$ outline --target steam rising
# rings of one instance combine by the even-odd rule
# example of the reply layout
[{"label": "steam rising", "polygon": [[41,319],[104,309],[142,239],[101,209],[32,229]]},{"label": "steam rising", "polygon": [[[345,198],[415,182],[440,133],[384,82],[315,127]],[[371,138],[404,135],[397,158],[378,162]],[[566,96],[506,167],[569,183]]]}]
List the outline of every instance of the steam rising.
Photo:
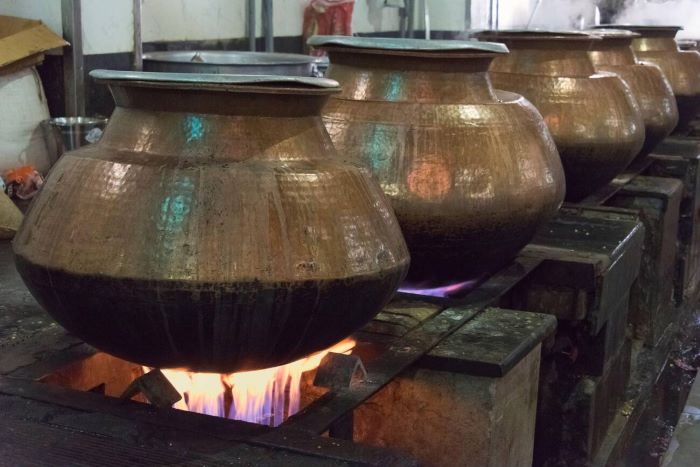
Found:
[{"label": "steam rising", "polygon": [[[596,22],[596,12],[597,2],[590,0],[541,0],[538,5],[538,0],[499,0],[499,6],[498,29],[517,29],[528,28],[553,29],[583,29],[593,26]],[[489,28],[489,0],[473,0],[471,6],[471,29],[477,29]]]},{"label": "steam rising", "polygon": [[[617,3],[606,0],[539,0],[507,0],[498,0],[498,29],[524,28],[557,29],[583,29],[591,27],[597,23],[599,7]],[[613,19],[614,23],[648,25],[682,25],[685,29],[679,33],[678,37],[700,39],[700,0],[625,0],[621,10]],[[490,0],[471,0],[471,29],[485,29],[490,27]]]},{"label": "steam rising", "polygon": [[652,25],[676,25],[683,26],[684,30],[679,32],[678,37],[691,38],[695,39],[700,38],[700,0],[628,0],[625,4],[625,9],[614,18],[616,23]]}]

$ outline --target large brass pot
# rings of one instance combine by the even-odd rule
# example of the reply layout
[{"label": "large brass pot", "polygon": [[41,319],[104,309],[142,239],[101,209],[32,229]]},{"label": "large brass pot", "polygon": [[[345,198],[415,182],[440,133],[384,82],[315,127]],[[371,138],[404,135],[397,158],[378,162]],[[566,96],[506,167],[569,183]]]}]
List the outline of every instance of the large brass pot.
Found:
[{"label": "large brass pot", "polygon": [[412,263],[408,278],[410,284],[428,287],[475,279],[508,263],[531,238],[537,228],[554,214],[562,202],[564,187],[562,168],[555,146],[538,111],[520,95],[494,90],[486,72],[493,57],[508,52],[502,45],[475,42],[406,40],[318,36],[310,39],[309,44],[329,51],[331,65],[327,74],[342,84],[342,92],[329,100],[323,113],[326,126],[341,156],[369,167],[391,200],[411,253]]},{"label": "large brass pot", "polygon": [[494,87],[520,93],[532,102],[542,114],[557,145],[566,174],[567,200],[579,201],[610,181],[632,161],[642,148],[645,131],[640,109],[627,85],[615,74],[595,71],[588,53],[594,42],[602,40],[588,34],[535,31],[484,31],[476,35],[482,40],[496,40],[506,43],[512,53],[496,58],[491,66],[490,73]]},{"label": "large brass pot", "polygon": [[228,372],[280,365],[331,345],[365,324],[391,297],[406,274],[409,261],[408,251],[389,203],[367,171],[338,159],[319,115],[328,95],[339,91],[334,81],[311,78],[95,71],[90,74],[109,85],[117,106],[99,143],[66,154],[56,163],[14,241],[17,267],[29,290],[59,323],[93,346],[125,359],[155,367],[184,367],[195,371]]},{"label": "large brass pot", "polygon": [[671,133],[678,123],[678,110],[672,88],[662,71],[658,66],[648,62],[638,62],[631,48],[631,43],[639,34],[624,30],[603,29],[589,31],[603,40],[594,42],[589,55],[597,71],[605,71],[614,73],[621,77],[630,88],[641,110],[646,132],[644,145],[638,157],[642,157],[648,154],[667,136]]},{"label": "large brass pot", "polygon": [[700,112],[700,54],[696,51],[681,51],[674,39],[678,31],[683,28],[676,26],[657,26],[601,25],[600,28],[611,28],[629,30],[642,35],[632,41],[632,47],[635,55],[639,60],[656,64],[664,73],[671,85],[677,101],[679,117],[678,131],[683,131],[688,125]]}]

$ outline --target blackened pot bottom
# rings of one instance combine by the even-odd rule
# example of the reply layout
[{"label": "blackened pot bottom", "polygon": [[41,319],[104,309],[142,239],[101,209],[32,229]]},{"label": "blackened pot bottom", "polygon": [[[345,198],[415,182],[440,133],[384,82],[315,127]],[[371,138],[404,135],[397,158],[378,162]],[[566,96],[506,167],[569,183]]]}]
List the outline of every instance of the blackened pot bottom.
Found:
[{"label": "blackened pot bottom", "polygon": [[17,269],[33,295],[46,310],[66,329],[94,347],[128,361],[159,368],[184,368],[192,371],[226,373],[272,367],[293,361],[333,345],[367,323],[391,298],[403,278],[405,269],[403,265],[383,274],[317,281],[270,283],[256,281],[233,284],[200,283],[179,281],[147,281],[78,275],[33,264],[18,256],[16,260]]}]

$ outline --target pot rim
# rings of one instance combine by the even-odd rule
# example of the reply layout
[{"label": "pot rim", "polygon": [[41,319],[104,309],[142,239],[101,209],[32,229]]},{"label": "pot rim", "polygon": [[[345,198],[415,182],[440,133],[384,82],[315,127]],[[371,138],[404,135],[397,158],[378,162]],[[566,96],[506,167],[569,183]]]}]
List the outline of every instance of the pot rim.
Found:
[{"label": "pot rim", "polygon": [[314,47],[327,48],[339,46],[353,49],[394,52],[416,52],[420,53],[441,52],[482,52],[493,54],[506,54],[510,51],[504,44],[491,42],[482,42],[471,40],[436,40],[368,37],[362,37],[331,35],[314,35],[307,40],[307,44]]},{"label": "pot rim", "polygon": [[583,31],[594,36],[601,37],[604,41],[608,40],[621,39],[634,39],[642,36],[641,34],[627,29],[603,28],[597,29],[590,29]]},{"label": "pot rim", "polygon": [[196,87],[237,92],[320,94],[330,94],[340,91],[340,84],[333,80],[325,78],[272,75],[248,75],[226,74],[145,72],[97,69],[92,71],[88,74],[98,82],[109,84],[127,84],[153,86],[161,86],[168,85],[173,88],[191,88]]},{"label": "pot rim", "polygon": [[[186,63],[208,65],[232,65],[244,67],[251,66],[302,65],[316,63],[316,57],[299,54],[264,52],[216,50],[177,50],[175,51],[161,51],[151,52],[143,54],[143,60],[148,61],[170,63]],[[205,61],[192,61],[197,57],[201,57]]]},{"label": "pot rim", "polygon": [[508,29],[492,30],[487,29],[485,30],[472,31],[472,35],[480,39],[488,39],[492,38],[498,40],[526,40],[539,41],[543,40],[560,41],[594,41],[603,40],[599,37],[582,31],[560,30],[528,29]]},{"label": "pot rim", "polygon": [[684,29],[682,26],[674,25],[646,25],[624,24],[601,24],[593,27],[593,29],[621,29],[636,32],[643,36],[645,32],[651,33],[654,32],[673,32],[674,34]]}]

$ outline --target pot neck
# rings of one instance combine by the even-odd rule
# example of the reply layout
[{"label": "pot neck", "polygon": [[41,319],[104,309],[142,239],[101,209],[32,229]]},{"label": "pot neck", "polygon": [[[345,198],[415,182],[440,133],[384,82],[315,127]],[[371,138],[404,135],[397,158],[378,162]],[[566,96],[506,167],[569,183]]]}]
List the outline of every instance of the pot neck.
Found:
[{"label": "pot neck", "polygon": [[287,88],[259,86],[225,86],[209,84],[197,84],[113,81],[109,85],[117,107],[136,110],[236,116],[286,117],[290,118],[319,116],[329,94],[328,90],[289,87]]},{"label": "pot neck", "polygon": [[633,40],[632,45],[634,52],[647,52],[664,51],[675,52],[679,50],[676,42],[673,37],[641,37]]},{"label": "pot neck", "polygon": [[496,97],[488,73],[489,66],[496,54],[484,53],[416,53],[390,54],[355,52],[354,50],[328,47],[331,64],[328,71],[328,77],[339,82],[343,86],[339,98],[351,100],[398,102],[423,102],[451,104],[470,104],[496,102]]},{"label": "pot neck", "polygon": [[624,39],[605,39],[601,42],[596,44],[589,53],[589,57],[595,66],[607,65],[608,66],[623,66],[636,64],[636,59],[631,47],[632,38]]},{"label": "pot neck", "polygon": [[596,72],[588,54],[591,47],[592,41],[579,40],[574,41],[534,40],[503,40],[511,51],[509,55],[496,58],[491,67],[491,71],[498,72],[561,77],[588,77]]}]

